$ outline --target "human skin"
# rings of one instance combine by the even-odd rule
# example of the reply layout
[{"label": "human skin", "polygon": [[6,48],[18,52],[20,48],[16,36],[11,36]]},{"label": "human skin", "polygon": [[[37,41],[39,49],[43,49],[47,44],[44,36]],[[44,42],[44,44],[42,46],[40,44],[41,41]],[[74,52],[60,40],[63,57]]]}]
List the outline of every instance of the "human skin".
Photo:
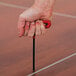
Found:
[{"label": "human skin", "polygon": [[19,35],[20,37],[24,35],[24,34],[31,37],[35,34],[36,35],[40,35],[44,33],[45,31],[45,29],[44,24],[42,20],[49,20],[52,15],[53,7],[55,0],[35,0],[34,4],[31,6],[33,7],[31,7],[23,12],[23,13],[20,14],[18,24]]}]

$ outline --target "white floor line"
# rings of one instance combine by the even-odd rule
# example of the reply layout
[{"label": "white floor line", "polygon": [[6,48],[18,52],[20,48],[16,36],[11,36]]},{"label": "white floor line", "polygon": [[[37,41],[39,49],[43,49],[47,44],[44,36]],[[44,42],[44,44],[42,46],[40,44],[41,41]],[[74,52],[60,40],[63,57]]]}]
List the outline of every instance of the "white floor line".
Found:
[{"label": "white floor line", "polygon": [[[5,3],[0,1],[0,5],[1,5],[14,8],[27,9],[29,8],[27,7],[22,6],[11,4]],[[71,18],[76,19],[76,16],[71,15],[67,14],[60,13],[56,12],[53,12],[54,15],[63,16],[69,18]]]},{"label": "white floor line", "polygon": [[5,2],[0,2],[0,6],[1,5],[14,8],[26,9],[29,7],[27,7],[21,6],[12,4],[4,3]]},{"label": "white floor line", "polygon": [[76,55],[76,53],[74,53],[64,58],[53,63],[41,69],[37,70],[37,71],[32,73],[26,76],[31,76],[36,74],[40,72],[49,68],[53,66],[66,60]]},{"label": "white floor line", "polygon": [[[1,5],[14,8],[27,9],[29,8],[27,7],[21,6],[12,4],[4,3],[5,2],[0,2],[0,6]],[[76,19],[76,16],[71,15],[67,14],[60,13],[56,12],[53,12],[54,15],[62,16],[70,18]]]},{"label": "white floor line", "polygon": [[76,20],[76,16],[71,15],[67,14],[60,13],[54,12],[53,14],[55,15],[62,16],[70,18],[74,18],[73,19],[75,18]]},{"label": "white floor line", "polygon": [[[55,62],[55,63],[49,65],[35,72],[28,75],[29,76],[31,76],[42,71],[46,69],[48,69],[48,68],[53,66],[66,60],[76,55],[76,53],[73,53],[73,54],[66,57],[60,60]],[[1,5],[14,8],[27,9],[29,8],[27,7],[20,6],[18,5],[10,4],[2,2],[0,2],[0,6]],[[70,18],[76,19],[76,16],[68,15],[70,14],[65,14],[61,13],[53,12],[54,15],[62,16]]]}]

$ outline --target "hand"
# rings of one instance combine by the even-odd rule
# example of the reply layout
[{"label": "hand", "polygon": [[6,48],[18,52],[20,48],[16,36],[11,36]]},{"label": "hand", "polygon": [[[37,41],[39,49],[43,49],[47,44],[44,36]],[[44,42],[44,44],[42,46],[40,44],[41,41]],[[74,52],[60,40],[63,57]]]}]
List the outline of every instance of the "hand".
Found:
[{"label": "hand", "polygon": [[34,36],[34,34],[37,35],[37,36],[45,33],[45,26],[42,20],[38,20],[35,22],[33,22],[30,24],[30,28],[26,34],[26,30],[25,33],[25,35],[28,35],[30,37]]},{"label": "hand", "polygon": [[[32,36],[33,36],[34,33],[36,33],[36,35],[40,35],[42,31],[43,32],[45,30],[44,25],[42,21],[37,21],[36,23],[33,21],[41,19],[43,20],[44,19],[48,19],[49,20],[52,14],[52,10],[48,7],[45,9],[41,7],[38,7],[35,5],[33,6],[27,10],[22,13],[19,18],[18,25],[19,32],[19,36],[23,36],[25,32],[25,35]],[[39,31],[41,28],[42,27],[43,27],[43,30]],[[47,12],[47,13],[46,14],[46,12]],[[41,26],[41,25],[42,25],[43,26]],[[38,32],[37,33],[37,31],[38,31]]]}]

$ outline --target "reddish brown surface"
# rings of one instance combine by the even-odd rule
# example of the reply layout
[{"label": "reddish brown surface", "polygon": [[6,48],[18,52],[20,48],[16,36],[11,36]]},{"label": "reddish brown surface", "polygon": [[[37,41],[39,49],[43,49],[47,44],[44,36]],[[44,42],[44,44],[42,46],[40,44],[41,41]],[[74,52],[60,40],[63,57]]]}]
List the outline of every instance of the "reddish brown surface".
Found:
[{"label": "reddish brown surface", "polygon": [[31,6],[34,2],[34,0],[0,0],[1,2],[5,2],[6,3],[18,5],[27,7]]},{"label": "reddish brown surface", "polygon": [[72,57],[72,58],[65,61],[54,66],[45,70],[40,72],[34,75],[37,76],[76,76],[76,56],[74,57]]},{"label": "reddish brown surface", "polygon": [[63,0],[56,0],[55,7],[54,11],[57,12],[59,12],[68,14],[75,15],[76,17],[76,9],[75,11],[76,3],[75,5],[76,1],[76,0],[65,0],[67,1]]},{"label": "reddish brown surface", "polygon": [[[32,38],[25,37],[19,38],[17,32],[17,22],[19,14],[23,11],[22,9],[7,7],[0,5],[0,76],[25,76],[31,73],[32,73]],[[37,70],[55,62],[56,61],[61,59],[71,54],[76,52],[76,19],[75,19],[64,17],[55,16],[53,17],[52,26],[47,32],[44,36],[36,37],[36,70]],[[56,65],[37,74],[35,75],[38,76],[76,76],[76,56],[73,57],[67,60],[66,61]],[[60,12],[68,14],[76,15],[76,11],[73,9],[75,8],[74,6],[76,2],[76,1],[72,2],[71,0],[69,2],[69,0],[64,2],[64,0],[58,0],[58,2],[56,2],[55,9],[53,9],[57,12]],[[24,6],[30,6],[31,4],[31,0],[29,4],[27,1],[27,0],[17,1],[16,3],[16,0],[9,1],[11,0],[5,1],[7,0],[0,0],[1,1],[8,3],[20,5]],[[71,2],[71,8],[68,8],[70,5]],[[63,11],[61,10],[63,7]],[[25,1],[25,3],[23,2]]]}]

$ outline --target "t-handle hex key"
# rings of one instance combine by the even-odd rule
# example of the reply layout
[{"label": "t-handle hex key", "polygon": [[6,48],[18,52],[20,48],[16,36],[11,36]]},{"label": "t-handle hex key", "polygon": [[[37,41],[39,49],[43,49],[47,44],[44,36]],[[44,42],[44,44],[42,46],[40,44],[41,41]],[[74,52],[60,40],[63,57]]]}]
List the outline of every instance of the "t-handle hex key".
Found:
[{"label": "t-handle hex key", "polygon": [[[35,34],[33,37],[33,72],[35,72]],[[43,20],[43,22],[45,25],[46,30],[48,27],[49,29],[51,25],[51,21],[49,20]]]}]

